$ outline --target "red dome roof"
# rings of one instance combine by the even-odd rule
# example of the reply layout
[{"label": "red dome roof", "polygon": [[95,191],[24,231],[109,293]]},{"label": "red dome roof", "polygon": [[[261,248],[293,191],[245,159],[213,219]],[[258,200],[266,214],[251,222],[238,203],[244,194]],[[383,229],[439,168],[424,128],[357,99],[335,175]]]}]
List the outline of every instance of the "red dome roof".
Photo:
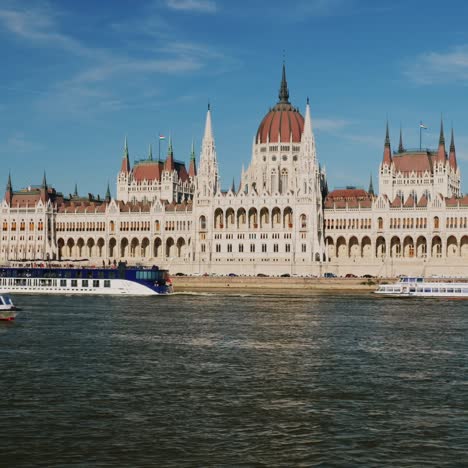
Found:
[{"label": "red dome roof", "polygon": [[292,142],[300,143],[304,125],[304,119],[298,110],[289,104],[283,103],[278,103],[273,109],[269,111],[262,121],[257,131],[256,140],[257,143],[276,142],[282,142],[289,143],[292,135]]},{"label": "red dome roof", "polygon": [[274,108],[269,111],[262,121],[257,131],[256,140],[257,143],[275,142],[282,142],[289,143],[292,136],[292,142],[300,143],[304,125],[304,119],[300,112],[289,103],[289,93],[286,80],[285,66],[283,63],[282,78],[279,95],[279,101]]}]

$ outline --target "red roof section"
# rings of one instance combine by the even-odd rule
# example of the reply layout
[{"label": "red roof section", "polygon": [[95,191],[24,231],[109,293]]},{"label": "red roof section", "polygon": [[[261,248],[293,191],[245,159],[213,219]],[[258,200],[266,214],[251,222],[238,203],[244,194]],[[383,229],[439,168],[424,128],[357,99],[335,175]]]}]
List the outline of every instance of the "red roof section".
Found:
[{"label": "red roof section", "polygon": [[161,180],[162,163],[157,161],[144,161],[146,162],[141,162],[135,165],[133,169],[133,179],[139,182],[145,180],[149,181],[156,180]]},{"label": "red roof section", "polygon": [[300,143],[304,125],[304,119],[298,110],[289,104],[277,104],[273,109],[269,111],[263,119],[258,129],[256,137],[257,143],[266,143],[267,141],[274,143],[280,142],[289,143],[292,135],[292,142]]},{"label": "red roof section", "polygon": [[327,198],[336,200],[339,199],[366,199],[370,198],[369,193],[363,189],[348,188],[346,189],[336,189],[330,192],[327,196]]},{"label": "red roof section", "polygon": [[427,171],[430,175],[433,171],[432,155],[426,151],[424,152],[407,153],[400,155],[394,155],[393,160],[394,165],[397,172],[408,173],[414,172],[417,173],[423,173]]}]

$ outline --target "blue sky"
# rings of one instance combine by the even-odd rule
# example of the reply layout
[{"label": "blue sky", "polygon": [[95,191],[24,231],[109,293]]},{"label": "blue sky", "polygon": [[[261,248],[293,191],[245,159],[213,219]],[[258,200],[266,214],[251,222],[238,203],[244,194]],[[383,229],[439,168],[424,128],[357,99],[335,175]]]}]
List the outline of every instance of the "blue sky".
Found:
[{"label": "blue sky", "polygon": [[326,168],[330,188],[348,185],[367,186],[371,172],[376,182],[378,166],[382,156],[385,124],[388,115],[393,149],[397,147],[400,124],[406,147],[419,147],[419,120],[429,127],[423,137],[423,146],[437,147],[441,113],[448,136],[453,122],[463,191],[468,191],[468,118],[466,94],[468,79],[468,5],[465,1],[357,0],[202,0],[16,1],[0,0],[0,50],[3,68],[0,78],[0,185],[11,171],[14,188],[40,183],[45,168],[48,182],[67,195],[77,182],[80,194],[104,194],[108,180],[115,195],[115,179],[120,166],[124,137],[128,137],[131,161],[146,157],[150,142],[157,156],[157,134],[172,135],[176,159],[188,161],[192,138],[199,153],[208,101],[211,106],[222,184],[227,189],[234,178],[238,183],[241,167],[250,164],[252,139],[263,116],[277,100],[284,51],[291,101],[303,111],[309,95],[319,160]]}]

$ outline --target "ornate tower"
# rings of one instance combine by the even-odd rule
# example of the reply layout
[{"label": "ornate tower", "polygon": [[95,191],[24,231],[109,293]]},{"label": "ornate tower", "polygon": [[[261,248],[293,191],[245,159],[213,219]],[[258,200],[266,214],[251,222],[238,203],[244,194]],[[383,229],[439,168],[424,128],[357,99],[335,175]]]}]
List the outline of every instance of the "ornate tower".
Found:
[{"label": "ornate tower", "polygon": [[212,128],[210,104],[208,106],[204,135],[202,142],[199,171],[196,181],[196,189],[198,197],[211,197],[220,191],[220,186],[217,160],[215,144]]}]

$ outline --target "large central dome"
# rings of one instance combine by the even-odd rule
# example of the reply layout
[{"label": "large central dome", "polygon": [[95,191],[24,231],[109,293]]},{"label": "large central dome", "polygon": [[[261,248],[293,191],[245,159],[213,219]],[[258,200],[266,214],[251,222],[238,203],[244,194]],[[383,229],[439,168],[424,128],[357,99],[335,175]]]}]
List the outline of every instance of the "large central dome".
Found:
[{"label": "large central dome", "polygon": [[285,65],[283,64],[281,85],[279,95],[279,101],[266,115],[263,119],[258,129],[256,137],[256,144],[263,144],[269,142],[277,143],[280,142],[288,143],[292,140],[291,142],[300,143],[304,125],[304,119],[296,107],[295,109],[289,101],[289,93],[286,78]]}]

